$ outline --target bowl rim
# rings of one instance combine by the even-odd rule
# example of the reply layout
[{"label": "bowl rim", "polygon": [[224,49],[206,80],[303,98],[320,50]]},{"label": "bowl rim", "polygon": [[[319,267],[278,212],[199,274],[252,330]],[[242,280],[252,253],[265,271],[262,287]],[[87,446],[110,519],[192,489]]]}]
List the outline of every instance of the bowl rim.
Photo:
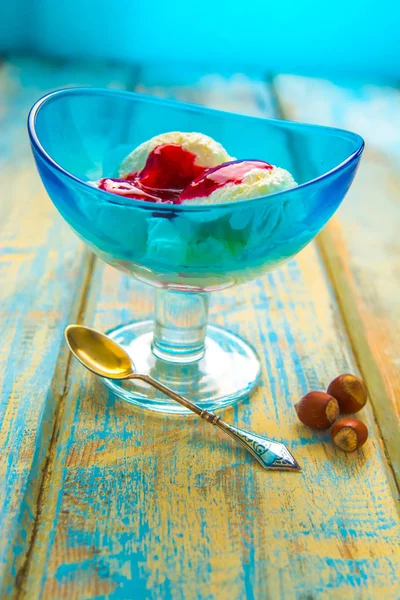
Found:
[{"label": "bowl rim", "polygon": [[[141,93],[110,88],[85,87],[79,86],[58,89],[45,94],[36,101],[28,113],[27,125],[31,144],[45,162],[71,180],[101,194],[103,201],[128,207],[140,207],[165,212],[202,212],[214,210],[248,206],[253,203],[260,202],[269,198],[272,204],[279,200],[286,201],[289,195],[328,179],[341,172],[361,155],[364,149],[365,143],[362,137],[358,134],[344,129],[327,126],[266,117],[249,115],[220,110],[177,100],[161,98]],[[81,95],[95,95],[121,96],[136,101],[174,107],[189,111],[209,114],[226,115],[235,120],[260,120],[267,121],[279,127],[292,126],[310,129],[318,129],[329,130],[348,138],[355,143],[356,149],[347,158],[332,169],[321,175],[287,190],[253,198],[235,201],[228,203],[202,204],[167,204],[137,200],[116,195],[96,187],[74,175],[55,161],[42,145],[36,130],[36,118],[40,110],[49,102],[60,96]]]}]

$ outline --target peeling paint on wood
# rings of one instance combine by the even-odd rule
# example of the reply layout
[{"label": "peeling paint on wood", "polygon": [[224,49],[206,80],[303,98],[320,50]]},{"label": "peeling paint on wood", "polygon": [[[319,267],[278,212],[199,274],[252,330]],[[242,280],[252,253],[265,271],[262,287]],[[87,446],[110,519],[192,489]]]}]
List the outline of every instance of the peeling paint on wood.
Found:
[{"label": "peeling paint on wood", "polygon": [[[263,359],[263,382],[259,391],[248,401],[225,411],[226,419],[283,440],[291,446],[305,469],[299,477],[262,472],[245,452],[195,419],[185,420],[150,415],[114,399],[76,363],[71,369],[63,416],[57,424],[58,442],[43,491],[44,505],[36,540],[37,556],[26,575],[25,588],[33,596],[48,598],[171,598],[175,600],[263,598],[374,598],[378,594],[392,598],[398,593],[398,518],[386,471],[386,459],[370,407],[361,414],[371,428],[371,440],[359,454],[346,456],[333,448],[328,435],[313,432],[298,424],[292,406],[308,388],[324,388],[337,373],[356,370],[336,303],[315,245],[311,245],[295,260],[269,276],[214,297],[210,319],[252,340]],[[152,300],[152,291],[98,263],[83,322],[105,330],[122,321],[149,317]],[[187,99],[188,88],[180,86],[179,98]],[[163,95],[172,95],[169,87]]]},{"label": "peeling paint on wood", "polygon": [[394,88],[365,85],[342,87],[327,81],[301,77],[279,76],[275,83],[284,114],[291,119],[308,121],[355,130],[366,138],[366,148],[356,179],[337,215],[320,235],[320,245],[332,278],[358,362],[367,383],[376,414],[399,486],[400,484],[400,370],[399,350],[400,346],[400,239],[398,233],[400,229],[400,128],[399,124],[400,106],[400,91]]},{"label": "peeling paint on wood", "polygon": [[[396,597],[399,531],[395,504],[386,476],[384,451],[369,407],[361,416],[371,427],[371,438],[361,453],[347,456],[334,449],[327,434],[316,433],[298,424],[292,406],[309,387],[324,388],[336,372],[355,371],[346,342],[346,338],[315,247],[310,247],[295,260],[269,276],[215,298],[210,319],[251,339],[263,358],[263,385],[251,400],[225,412],[226,418],[289,443],[305,470],[298,477],[277,473],[267,476],[244,451],[194,418],[187,421],[149,415],[112,398],[79,364],[73,364],[63,418],[59,425],[58,444],[44,492],[45,506],[37,537],[37,553],[25,584],[34,597],[56,598],[87,597],[176,599],[266,597],[353,597],[373,598],[379,593]],[[101,288],[95,287],[84,322],[104,330],[123,320],[149,316],[142,294],[145,289],[107,267],[100,267]],[[107,308],[119,298],[124,309]]]},{"label": "peeling paint on wood", "polygon": [[[42,318],[54,346],[47,372],[40,354],[29,373],[38,383],[35,392],[43,406],[55,405],[46,439],[35,421],[21,421],[22,431],[30,436],[13,464],[20,487],[14,501],[21,503],[29,474],[37,498],[32,502],[23,499],[32,512],[27,522],[34,523],[34,538],[22,540],[15,564],[24,565],[17,589],[10,565],[7,580],[18,598],[61,600],[100,598],[115,599],[232,600],[267,598],[369,599],[398,597],[400,592],[397,576],[400,566],[398,516],[388,477],[385,451],[369,405],[360,415],[370,425],[371,437],[363,450],[346,456],[329,443],[329,433],[317,433],[300,425],[292,406],[307,389],[323,389],[338,372],[357,371],[338,307],[314,243],[286,265],[268,276],[213,297],[210,320],[252,340],[262,358],[263,382],[251,399],[223,412],[227,419],[288,443],[303,466],[302,474],[266,473],[240,448],[199,420],[151,415],[117,400],[76,362],[69,362],[62,348],[61,331],[68,316],[65,292],[59,308],[34,302],[25,309],[31,319]],[[104,331],[122,321],[150,317],[152,306],[152,290],[98,262],[80,299],[79,319]],[[240,95],[236,78],[202,78],[198,87],[184,84],[159,86],[162,94],[224,106],[254,113],[260,110],[260,94],[264,100],[263,111],[273,111],[273,102],[268,87],[242,77]],[[49,245],[43,233],[41,240],[27,248],[19,235],[14,244],[21,261],[31,261],[42,252],[47,254]],[[33,391],[26,380],[15,379],[11,406],[17,410]],[[49,447],[43,476],[30,462],[33,446]],[[142,90],[157,84],[157,75],[144,73]],[[55,270],[43,285],[61,285],[60,271]],[[8,511],[14,528],[22,525],[15,513]],[[10,421],[9,435],[16,435],[16,421]],[[46,262],[35,273],[49,273]],[[56,264],[61,245],[51,259]],[[15,314],[15,328],[21,323]],[[10,302],[16,292],[11,288]]]},{"label": "peeling paint on wood", "polygon": [[9,597],[30,540],[36,513],[42,470],[45,466],[60,394],[63,388],[67,354],[63,347],[63,329],[68,322],[76,318],[81,301],[81,291],[90,266],[89,254],[63,222],[43,190],[32,159],[26,129],[26,119],[29,108],[40,96],[54,88],[74,84],[101,82],[105,85],[122,74],[103,67],[93,73],[90,68],[73,68],[61,63],[55,64],[25,59],[5,63],[0,73],[0,125],[1,129],[0,166],[1,201],[0,206],[0,341],[0,454],[0,477],[2,485],[0,496],[0,594]]}]

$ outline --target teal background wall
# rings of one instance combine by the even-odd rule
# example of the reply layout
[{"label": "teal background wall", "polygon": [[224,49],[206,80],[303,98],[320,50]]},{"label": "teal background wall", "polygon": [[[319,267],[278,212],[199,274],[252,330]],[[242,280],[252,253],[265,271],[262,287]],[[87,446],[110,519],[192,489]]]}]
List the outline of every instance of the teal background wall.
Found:
[{"label": "teal background wall", "polygon": [[3,0],[0,9],[0,50],[18,49],[32,49],[43,54],[84,58],[106,58],[143,63],[182,62],[201,64],[206,67],[227,67],[235,69],[258,68],[272,72],[276,71],[328,75],[337,73],[364,74],[368,73],[376,77],[391,78],[400,76],[400,2],[396,0],[354,0],[338,0],[334,2],[306,0],[284,0],[274,3],[258,0],[250,2],[207,0],[200,1],[186,0],[70,0],[66,2],[51,0]]},{"label": "teal background wall", "polygon": [[26,0],[2,0],[0,3],[0,51],[3,52],[11,50],[19,49],[23,47],[23,39],[26,27],[23,19],[21,13],[28,9]]}]

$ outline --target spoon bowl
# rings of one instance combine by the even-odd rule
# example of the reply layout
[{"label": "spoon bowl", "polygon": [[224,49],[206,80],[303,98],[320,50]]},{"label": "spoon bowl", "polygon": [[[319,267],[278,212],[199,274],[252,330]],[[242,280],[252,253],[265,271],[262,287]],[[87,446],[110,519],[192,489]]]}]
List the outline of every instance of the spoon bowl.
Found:
[{"label": "spoon bowl", "polygon": [[99,332],[87,327],[73,324],[68,326],[65,331],[65,337],[69,347],[76,358],[88,369],[94,373],[104,378],[120,380],[131,378],[135,372],[134,364],[130,357],[122,347],[107,336]]}]

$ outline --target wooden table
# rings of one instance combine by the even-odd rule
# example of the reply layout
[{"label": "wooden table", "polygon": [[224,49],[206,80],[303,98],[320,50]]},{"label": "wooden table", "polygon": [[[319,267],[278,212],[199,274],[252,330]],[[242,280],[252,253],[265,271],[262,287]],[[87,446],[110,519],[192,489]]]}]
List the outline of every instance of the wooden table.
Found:
[{"label": "wooden table", "polygon": [[[335,82],[292,76],[205,75],[192,71],[55,63],[26,58],[5,59],[0,70],[0,363],[1,477],[0,598],[154,600],[375,599],[399,598],[399,524],[397,508],[400,461],[399,423],[400,411],[400,92],[393,86]],[[66,324],[78,321],[104,330],[122,321],[150,315],[153,292],[93,258],[69,230],[48,199],[34,168],[24,124],[29,106],[46,91],[67,85],[113,86],[187,100],[230,110],[352,128],[366,138],[367,146],[358,175],[341,209],[317,240],[282,268],[260,279],[214,296],[210,319],[252,340],[262,358],[263,382],[250,400],[225,411],[226,419],[288,443],[303,467],[302,475],[264,472],[245,452],[198,420],[184,421],[144,413],[116,400],[69,356],[62,338]],[[315,432],[298,424],[292,405],[309,389],[323,389],[338,373],[361,371],[372,399],[361,415],[370,428],[370,439],[362,451],[347,456],[332,446],[328,434]]]}]

